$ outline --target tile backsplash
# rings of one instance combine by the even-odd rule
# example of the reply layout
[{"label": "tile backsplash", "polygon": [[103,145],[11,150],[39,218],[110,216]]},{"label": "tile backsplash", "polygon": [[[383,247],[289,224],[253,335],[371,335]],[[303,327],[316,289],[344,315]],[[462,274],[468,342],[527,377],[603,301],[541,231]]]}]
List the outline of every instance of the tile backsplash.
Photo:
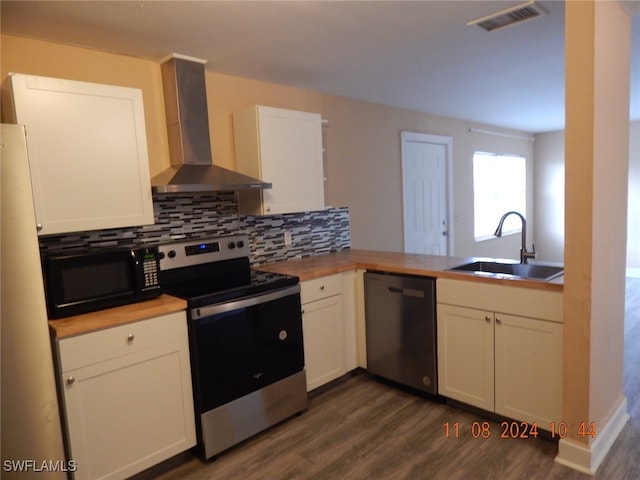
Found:
[{"label": "tile backsplash", "polygon": [[[349,212],[346,207],[328,209],[320,211],[262,216],[247,216],[239,215],[236,195],[232,192],[186,194],[164,194],[154,195],[154,205],[155,225],[39,237],[41,253],[57,253],[97,247],[129,246],[168,243],[173,241],[211,237],[242,233],[249,235],[251,246],[251,264],[256,265],[282,260],[316,255],[350,248]],[[283,231],[290,231],[292,240],[291,245],[285,245]]]}]

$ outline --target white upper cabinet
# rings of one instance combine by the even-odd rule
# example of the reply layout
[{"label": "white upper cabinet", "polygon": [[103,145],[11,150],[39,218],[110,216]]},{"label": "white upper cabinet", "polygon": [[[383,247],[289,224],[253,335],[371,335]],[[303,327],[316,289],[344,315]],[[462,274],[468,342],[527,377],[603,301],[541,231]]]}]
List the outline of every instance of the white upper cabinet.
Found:
[{"label": "white upper cabinet", "polygon": [[324,184],[321,116],[317,114],[262,106],[253,106],[243,111],[234,113],[233,118],[235,144],[236,168],[241,173],[272,183],[273,188],[259,191],[239,191],[240,213],[264,215],[320,210],[325,208],[324,201]]},{"label": "white upper cabinet", "polygon": [[29,162],[38,230],[40,235],[154,224],[152,196],[150,186],[142,91],[138,89],[19,74],[11,74],[10,79],[12,92],[14,121],[26,127]]}]

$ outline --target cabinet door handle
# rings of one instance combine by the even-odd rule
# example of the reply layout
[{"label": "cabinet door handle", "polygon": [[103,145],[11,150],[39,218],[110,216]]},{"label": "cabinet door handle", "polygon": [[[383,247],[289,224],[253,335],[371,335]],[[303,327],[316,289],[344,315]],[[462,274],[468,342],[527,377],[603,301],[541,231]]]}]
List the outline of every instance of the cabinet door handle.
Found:
[{"label": "cabinet door handle", "polygon": [[128,343],[132,343],[134,341],[135,337],[135,335],[131,333],[131,334],[128,335],[127,340]]},{"label": "cabinet door handle", "polygon": [[485,321],[488,323],[492,322],[491,321],[491,317],[487,315],[487,316],[484,317]]},{"label": "cabinet door handle", "polygon": [[66,381],[66,383],[69,385],[73,385],[71,384],[75,383],[75,377],[71,376],[69,376]]},{"label": "cabinet door handle", "polygon": [[496,317],[496,324],[500,325],[502,324],[502,320],[500,318]]}]

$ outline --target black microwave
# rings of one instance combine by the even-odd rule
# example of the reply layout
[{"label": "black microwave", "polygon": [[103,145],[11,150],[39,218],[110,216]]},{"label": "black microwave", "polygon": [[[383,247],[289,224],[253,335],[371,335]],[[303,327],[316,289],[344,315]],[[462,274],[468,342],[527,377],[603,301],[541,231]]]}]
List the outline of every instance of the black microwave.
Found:
[{"label": "black microwave", "polygon": [[159,254],[157,246],[129,249],[101,249],[73,254],[49,255],[43,256],[43,272],[48,313],[50,318],[60,318],[136,302],[159,296],[162,293],[158,279],[159,263]]}]

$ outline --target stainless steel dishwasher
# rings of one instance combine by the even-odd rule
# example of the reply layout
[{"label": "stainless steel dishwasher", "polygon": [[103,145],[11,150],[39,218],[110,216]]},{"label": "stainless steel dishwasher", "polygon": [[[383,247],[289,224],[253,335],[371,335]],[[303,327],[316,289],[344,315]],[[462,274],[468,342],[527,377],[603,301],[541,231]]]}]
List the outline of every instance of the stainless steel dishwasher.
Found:
[{"label": "stainless steel dishwasher", "polygon": [[412,276],[369,271],[364,274],[367,363],[367,370],[377,376],[433,395],[437,395],[437,388],[435,286],[436,279],[431,277]]}]

